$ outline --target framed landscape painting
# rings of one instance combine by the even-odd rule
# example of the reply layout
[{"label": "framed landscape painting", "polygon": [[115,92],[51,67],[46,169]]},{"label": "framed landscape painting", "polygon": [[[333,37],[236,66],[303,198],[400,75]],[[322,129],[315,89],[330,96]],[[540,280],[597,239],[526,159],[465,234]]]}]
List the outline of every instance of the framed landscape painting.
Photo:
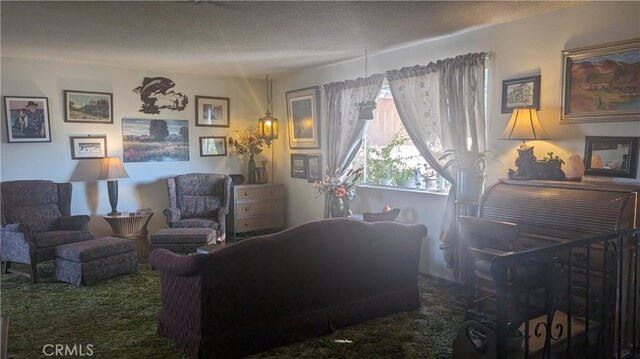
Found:
[{"label": "framed landscape painting", "polygon": [[320,148],[320,129],[319,106],[319,87],[309,88],[286,92],[289,139],[289,148],[294,149]]},{"label": "framed landscape painting", "polygon": [[154,162],[189,161],[189,143],[188,120],[180,120],[144,119],[130,118],[123,118],[123,162]]},{"label": "framed landscape painting", "polygon": [[636,39],[563,51],[563,85],[561,122],[569,123],[574,122],[633,121],[640,121],[640,37]]},{"label": "framed landscape painting", "polygon": [[98,123],[104,123],[113,124],[113,116],[112,93],[67,90],[64,90],[64,122],[71,122]]},{"label": "framed landscape painting", "polygon": [[512,113],[514,108],[535,108],[536,110],[540,110],[540,91],[541,75],[505,80],[503,81],[502,90],[502,106],[501,113],[503,114]]},{"label": "framed landscape painting", "polygon": [[216,97],[196,96],[196,126],[215,127],[230,127],[230,114],[229,110],[230,106],[230,98]]},{"label": "framed landscape painting", "polygon": [[97,159],[107,157],[107,152],[106,135],[89,135],[87,136],[70,136],[71,154],[73,160],[80,159]]},{"label": "framed landscape painting", "polygon": [[4,96],[7,126],[7,137],[9,143],[47,142],[51,142],[50,124],[48,102],[47,97],[32,97]]}]

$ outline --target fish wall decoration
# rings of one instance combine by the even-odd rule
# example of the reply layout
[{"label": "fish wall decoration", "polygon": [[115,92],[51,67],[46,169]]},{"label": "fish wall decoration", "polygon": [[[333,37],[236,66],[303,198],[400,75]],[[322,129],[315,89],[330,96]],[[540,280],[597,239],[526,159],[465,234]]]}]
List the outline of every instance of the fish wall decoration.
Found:
[{"label": "fish wall decoration", "polygon": [[169,109],[173,111],[181,111],[185,109],[188,102],[187,96],[173,90],[169,90],[176,86],[173,81],[164,77],[145,77],[141,86],[136,87],[133,91],[139,94],[143,103],[139,111],[148,114],[159,114],[161,109]]}]

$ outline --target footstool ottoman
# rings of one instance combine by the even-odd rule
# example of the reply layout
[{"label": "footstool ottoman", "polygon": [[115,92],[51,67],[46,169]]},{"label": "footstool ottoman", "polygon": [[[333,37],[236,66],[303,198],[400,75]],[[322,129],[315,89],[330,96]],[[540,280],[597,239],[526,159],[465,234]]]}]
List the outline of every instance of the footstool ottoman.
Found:
[{"label": "footstool ottoman", "polygon": [[167,228],[159,231],[152,235],[150,240],[153,249],[157,249],[161,248],[169,250],[175,253],[195,253],[197,249],[211,243],[215,243],[217,237],[217,233],[214,229],[208,228]]},{"label": "footstool ottoman", "polygon": [[135,242],[127,239],[114,237],[105,237],[92,240],[67,244],[56,247],[55,268],[55,277],[57,281],[67,282],[79,287],[83,284],[88,285],[110,277],[136,272],[138,268],[138,262],[135,250]]}]

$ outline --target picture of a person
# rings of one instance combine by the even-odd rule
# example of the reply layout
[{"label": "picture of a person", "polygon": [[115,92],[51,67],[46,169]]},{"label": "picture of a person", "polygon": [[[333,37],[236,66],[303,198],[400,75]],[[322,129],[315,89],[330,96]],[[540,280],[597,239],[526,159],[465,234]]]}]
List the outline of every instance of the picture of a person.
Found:
[{"label": "picture of a person", "polygon": [[27,109],[26,114],[26,128],[24,128],[25,137],[34,138],[45,138],[44,112],[42,109],[38,109],[38,104],[30,100],[25,107]]}]

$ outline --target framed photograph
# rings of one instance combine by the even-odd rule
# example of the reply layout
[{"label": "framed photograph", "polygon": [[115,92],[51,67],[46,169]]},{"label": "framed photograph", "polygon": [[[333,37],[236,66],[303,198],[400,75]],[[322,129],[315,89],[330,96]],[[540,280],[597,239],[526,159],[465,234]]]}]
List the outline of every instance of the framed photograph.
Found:
[{"label": "framed photograph", "polygon": [[215,127],[230,127],[230,98],[216,97],[196,96],[196,126]]},{"label": "framed photograph", "polygon": [[227,156],[227,151],[226,136],[205,136],[199,137],[200,143],[200,157],[219,156]]},{"label": "framed photograph", "polygon": [[71,122],[96,123],[104,123],[113,124],[113,108],[112,101],[113,97],[112,93],[67,90],[64,90],[64,122]]},{"label": "framed photograph", "polygon": [[532,76],[506,80],[502,81],[502,114],[512,113],[514,108],[535,108],[536,110],[540,110],[540,93],[541,75]]},{"label": "framed photograph", "polygon": [[7,137],[9,143],[46,142],[51,142],[50,124],[48,102],[48,97],[30,97],[4,96],[7,126]]},{"label": "framed photograph", "polygon": [[590,175],[614,177],[636,178],[637,174],[638,150],[638,137],[617,137],[587,136],[585,142],[585,154],[584,158],[585,166],[585,175]]},{"label": "framed photograph", "polygon": [[307,171],[308,173],[307,178],[308,182],[322,181],[322,163],[321,154],[309,154],[305,157],[307,157]]},{"label": "framed photograph", "polygon": [[289,147],[292,149],[303,149],[320,148],[320,117],[319,104],[320,94],[319,87],[314,87],[291,91],[286,93],[289,140]]},{"label": "framed photograph", "polygon": [[130,118],[122,118],[123,134],[123,162],[154,162],[189,161],[189,143],[188,120],[180,120],[146,119]]},{"label": "framed photograph", "polygon": [[107,146],[106,135],[88,135],[86,136],[70,136],[71,154],[72,160],[83,159],[99,159],[107,156]]},{"label": "framed photograph", "polygon": [[291,177],[294,178],[307,179],[307,156],[304,154],[291,154]]},{"label": "framed photograph", "polygon": [[563,80],[561,104],[561,123],[586,122],[628,121],[640,121],[640,78],[637,67],[640,62],[640,38],[635,39],[563,51]]}]

